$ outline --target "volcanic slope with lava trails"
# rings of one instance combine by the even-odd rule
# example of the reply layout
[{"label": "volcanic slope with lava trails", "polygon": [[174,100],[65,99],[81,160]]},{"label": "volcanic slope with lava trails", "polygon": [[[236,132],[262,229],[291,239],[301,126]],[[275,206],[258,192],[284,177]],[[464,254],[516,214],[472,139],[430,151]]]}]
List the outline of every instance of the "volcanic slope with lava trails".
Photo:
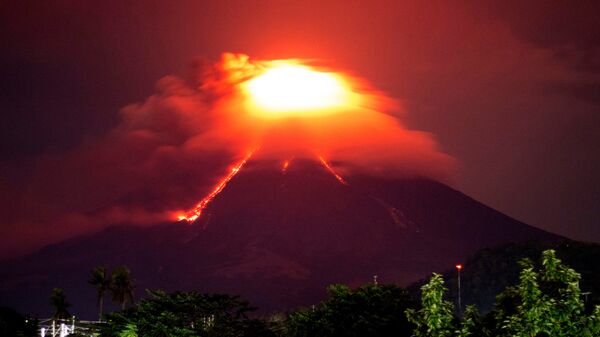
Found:
[{"label": "volcanic slope with lava trails", "polygon": [[221,289],[246,295],[262,307],[279,308],[309,304],[323,297],[326,285],[334,283],[359,284],[370,281],[373,275],[379,275],[380,279],[407,284],[437,270],[443,270],[480,248],[516,241],[553,238],[553,236],[507,217],[440,183],[424,179],[390,180],[365,176],[343,177],[322,156],[311,159],[294,159],[286,163],[262,160],[250,161],[206,208],[205,213],[193,225],[201,229],[186,245],[190,255],[199,258],[184,261],[192,279],[203,279],[202,283],[216,291]]},{"label": "volcanic slope with lava trails", "polygon": [[196,290],[207,292],[224,292],[242,295],[264,311],[314,304],[325,296],[325,287],[333,283],[360,284],[371,281],[374,274],[383,282],[395,282],[406,285],[436,271],[446,270],[478,249],[513,242],[536,240],[562,240],[562,238],[521,223],[494,210],[443,184],[428,179],[390,179],[366,176],[344,176],[336,171],[335,164],[318,157],[307,159],[297,158],[278,161],[249,159],[204,206],[200,216],[192,222],[183,221],[146,228],[116,227],[48,247],[38,253],[0,265],[0,296],[4,303],[25,312],[33,312],[46,307],[47,297],[53,287],[67,288],[74,310],[94,318],[95,293],[86,282],[90,270],[97,266],[129,265],[134,276],[137,289]]}]

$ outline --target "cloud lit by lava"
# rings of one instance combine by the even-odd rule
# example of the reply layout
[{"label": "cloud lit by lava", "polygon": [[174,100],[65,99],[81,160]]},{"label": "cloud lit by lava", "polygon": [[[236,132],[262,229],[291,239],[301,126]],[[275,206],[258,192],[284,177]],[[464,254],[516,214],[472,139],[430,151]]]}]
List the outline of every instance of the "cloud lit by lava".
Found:
[{"label": "cloud lit by lava", "polygon": [[[300,60],[255,61],[243,54],[224,54],[218,63],[203,62],[190,79],[167,75],[157,83],[157,92],[142,102],[129,105],[120,110],[120,123],[101,139],[88,140],[68,153],[49,155],[38,160],[36,168],[15,202],[14,217],[19,219],[3,229],[4,238],[20,237],[27,231],[30,243],[18,247],[27,248],[48,239],[48,227],[52,228],[53,241],[120,223],[147,225],[175,220],[185,211],[193,209],[204,196],[210,196],[249,153],[255,152],[252,159],[275,159],[282,164],[293,157],[324,158],[342,177],[356,173],[402,177],[422,176],[446,181],[452,174],[455,164],[453,158],[441,152],[430,134],[407,129],[398,118],[403,112],[400,104],[368,85],[366,81],[323,65]],[[16,252],[17,245],[4,247],[4,253]]]},{"label": "cloud lit by lava", "polygon": [[359,171],[370,174],[383,174],[394,177],[423,176],[444,180],[450,176],[454,166],[452,158],[439,151],[435,142],[430,134],[407,129],[397,117],[403,112],[400,104],[368,85],[365,81],[338,71],[298,60],[253,61],[244,55],[225,54],[217,67],[217,71],[201,82],[200,88],[218,88],[224,94],[215,101],[212,109],[213,127],[205,133],[195,135],[188,144],[203,144],[209,140],[218,144],[226,143],[233,147],[225,149],[234,153],[245,153],[252,148],[261,147],[260,155],[264,156],[289,157],[293,155],[316,157],[323,155],[346,172]]}]

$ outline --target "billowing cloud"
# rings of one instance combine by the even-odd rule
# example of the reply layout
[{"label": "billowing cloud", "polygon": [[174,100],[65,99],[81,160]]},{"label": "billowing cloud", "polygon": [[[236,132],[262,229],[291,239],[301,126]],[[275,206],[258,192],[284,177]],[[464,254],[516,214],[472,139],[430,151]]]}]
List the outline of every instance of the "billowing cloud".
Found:
[{"label": "billowing cloud", "polygon": [[[430,134],[407,129],[397,117],[402,111],[400,105],[357,78],[322,67],[315,67],[315,74],[334,74],[343,84],[345,100],[321,113],[309,113],[314,107],[276,118],[265,117],[251,101],[256,98],[248,90],[247,82],[284,61],[252,61],[246,55],[224,54],[221,60],[213,64],[206,62],[200,63],[192,80],[168,75],[157,82],[156,93],[141,102],[129,105],[120,110],[120,123],[101,138],[88,140],[69,152],[44,156],[38,159],[27,183],[19,187],[19,207],[12,210],[13,222],[1,230],[6,242],[0,254],[6,255],[36,246],[40,242],[54,241],[116,224],[152,225],[176,220],[178,212],[191,208],[226,174],[231,165],[256,148],[256,159],[264,158],[285,160],[291,157],[324,157],[344,174],[363,173],[402,177],[423,176],[439,179],[448,179],[454,166],[453,159],[440,151]],[[27,232],[27,243],[11,239],[24,236]],[[289,64],[303,64],[296,59]]]}]

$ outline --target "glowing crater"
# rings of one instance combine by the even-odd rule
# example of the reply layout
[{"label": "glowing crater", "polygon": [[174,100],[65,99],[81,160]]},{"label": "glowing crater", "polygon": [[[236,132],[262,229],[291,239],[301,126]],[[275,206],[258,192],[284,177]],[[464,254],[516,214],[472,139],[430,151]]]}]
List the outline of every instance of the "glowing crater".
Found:
[{"label": "glowing crater", "polygon": [[244,88],[250,98],[250,110],[258,114],[262,117],[273,118],[279,118],[293,116],[306,116],[330,114],[350,103],[352,92],[348,85],[340,75],[330,72],[318,71],[308,66],[280,61],[275,63],[261,74],[245,83]]}]

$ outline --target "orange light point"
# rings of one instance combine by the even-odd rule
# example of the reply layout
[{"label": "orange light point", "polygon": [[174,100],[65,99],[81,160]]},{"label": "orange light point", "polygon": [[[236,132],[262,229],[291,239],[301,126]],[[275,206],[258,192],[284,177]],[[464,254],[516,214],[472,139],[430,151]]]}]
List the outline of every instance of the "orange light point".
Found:
[{"label": "orange light point", "polygon": [[285,173],[287,170],[289,166],[290,162],[291,161],[287,160],[283,162],[282,168],[282,172]]}]

